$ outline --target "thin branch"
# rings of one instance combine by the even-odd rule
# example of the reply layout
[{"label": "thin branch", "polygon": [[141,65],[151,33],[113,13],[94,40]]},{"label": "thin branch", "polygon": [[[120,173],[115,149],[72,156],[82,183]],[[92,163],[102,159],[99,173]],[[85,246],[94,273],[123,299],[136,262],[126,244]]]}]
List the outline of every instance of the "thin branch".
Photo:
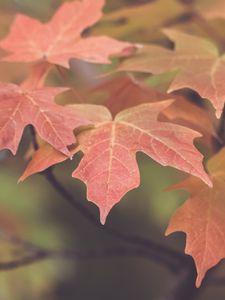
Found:
[{"label": "thin branch", "polygon": [[[24,248],[24,250],[29,252],[28,254],[18,259],[6,262],[0,262],[0,271],[5,271],[12,270],[39,262],[46,259],[72,259],[77,260],[100,259],[118,257],[133,257],[145,259],[149,259],[158,263],[158,256],[138,247],[126,247],[122,246],[103,249],[93,249],[85,251],[71,250],[47,250],[35,245],[30,242],[22,240],[14,236],[10,236],[1,233],[1,237],[2,236],[9,241],[19,246]],[[170,266],[162,262],[163,266],[167,266],[170,271],[175,272]]]},{"label": "thin branch", "polygon": [[183,254],[177,251],[156,243],[149,239],[145,238],[132,234],[123,233],[116,229],[111,227],[107,224],[103,226],[96,218],[94,214],[87,209],[83,204],[74,199],[73,195],[68,192],[61,184],[56,178],[50,169],[49,169],[42,173],[55,190],[74,208],[78,211],[91,223],[97,227],[110,235],[120,239],[123,241],[133,245],[140,246],[159,254],[160,253],[164,255],[167,259],[171,259],[175,261],[175,266],[182,262],[186,261],[187,257]]},{"label": "thin branch", "polygon": [[[196,275],[196,271],[191,260],[185,264],[179,269],[174,269],[172,265],[166,263],[160,258],[160,254],[154,253],[148,250],[138,247],[133,247],[117,246],[109,248],[93,249],[82,251],[71,249],[73,250],[50,250],[42,248],[30,242],[11,235],[1,230],[0,235],[1,237],[18,246],[23,247],[27,254],[20,258],[6,262],[0,262],[0,271],[8,271],[20,268],[25,266],[30,265],[49,259],[61,259],[78,261],[122,257],[128,258],[129,257],[149,260],[168,268],[169,271],[175,274],[175,276],[169,284],[165,297],[159,298],[168,300],[184,299],[184,297],[188,292],[189,297],[191,289],[192,297],[197,296],[199,290],[195,289],[194,279]],[[221,286],[225,285],[225,277],[211,276],[206,278],[204,287],[217,286]],[[186,291],[184,288],[185,285]]]},{"label": "thin branch", "polygon": [[[148,251],[155,260],[156,258],[158,262],[163,264],[173,271],[178,270],[182,264],[188,260],[187,256],[177,251],[165,246],[159,244],[149,239],[139,236],[132,234],[122,232],[108,225],[101,225],[97,218],[95,216],[86,206],[75,199],[64,186],[60,183],[52,172],[51,167],[42,173],[53,188],[56,191],[61,195],[63,199],[67,201],[70,205],[84,217],[92,224],[99,229],[104,232],[123,241],[133,246],[140,247]],[[36,134],[32,126],[31,131],[33,144],[35,151],[39,147],[36,141]]]},{"label": "thin branch", "polygon": [[39,251],[41,252],[35,252],[19,259],[7,262],[0,262],[0,271],[6,271],[13,270],[18,268],[36,263],[45,259],[49,258],[49,254],[45,252],[43,252]]},{"label": "thin branch", "polygon": [[161,297],[157,298],[157,300],[188,300],[192,300],[196,299],[199,294],[202,290],[203,289],[197,289],[195,285],[195,283],[196,271],[192,261],[188,264],[184,265],[182,269],[169,281],[167,286]]}]

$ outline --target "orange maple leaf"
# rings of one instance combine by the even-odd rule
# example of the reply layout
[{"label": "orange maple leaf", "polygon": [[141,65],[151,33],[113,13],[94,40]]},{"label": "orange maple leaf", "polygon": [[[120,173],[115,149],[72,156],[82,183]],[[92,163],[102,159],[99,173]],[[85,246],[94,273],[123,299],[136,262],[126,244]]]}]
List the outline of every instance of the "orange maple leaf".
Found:
[{"label": "orange maple leaf", "polygon": [[218,263],[221,259],[225,258],[225,207],[224,194],[225,190],[224,186],[225,174],[225,163],[224,159],[225,151],[224,147],[219,153],[209,160],[207,165],[210,173],[213,184],[213,188],[210,188],[202,183],[198,178],[190,177],[184,181],[171,187],[170,190],[179,189],[184,189],[190,191],[190,197],[175,213],[172,217],[166,232],[167,235],[177,231],[185,232],[187,237],[185,252],[193,257],[197,268],[198,276],[196,282],[197,287],[199,287],[207,271]]},{"label": "orange maple leaf", "polygon": [[[159,122],[157,119],[159,113],[171,104],[174,100],[168,100],[155,103],[146,103],[124,110],[117,114],[113,120],[109,111],[104,107],[98,106],[99,114],[98,122],[94,122],[96,126],[92,129],[81,132],[78,136],[78,146],[73,152],[83,151],[84,156],[76,170],[73,172],[72,176],[81,180],[87,184],[87,196],[88,200],[93,202],[99,207],[101,222],[104,223],[109,212],[115,204],[119,202],[124,195],[129,191],[139,186],[140,182],[140,177],[135,155],[139,151],[143,152],[162,165],[167,166],[171,166],[194,175],[200,178],[206,183],[211,186],[211,182],[204,170],[202,164],[202,156],[193,145],[193,139],[201,135],[197,132],[188,128],[165,122]],[[43,170],[50,166],[66,159],[66,157],[48,147],[43,147],[35,155],[22,176],[20,180],[23,180],[30,175]],[[75,111],[79,110],[78,105],[75,105]],[[93,110],[90,106],[90,117]],[[84,115],[87,117],[87,107]],[[83,107],[88,105],[80,105]]]}]

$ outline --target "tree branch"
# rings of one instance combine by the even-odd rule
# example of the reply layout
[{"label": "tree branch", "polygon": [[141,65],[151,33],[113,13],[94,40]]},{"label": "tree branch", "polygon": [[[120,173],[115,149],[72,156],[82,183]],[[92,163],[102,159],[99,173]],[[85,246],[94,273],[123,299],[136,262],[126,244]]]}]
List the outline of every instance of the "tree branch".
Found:
[{"label": "tree branch", "polygon": [[199,294],[201,290],[202,289],[197,289],[195,285],[196,271],[192,261],[190,261],[189,264],[184,265],[182,269],[177,273],[175,277],[174,277],[169,281],[168,285],[165,290],[163,296],[159,298],[156,299],[159,300],[191,300],[189,299],[194,300]]},{"label": "tree branch", "polygon": [[48,253],[39,251],[41,252],[35,252],[19,259],[7,262],[0,262],[0,271],[7,271],[12,270],[25,266],[33,264],[39,261],[41,261],[49,257]]},{"label": "tree branch", "polygon": [[[177,251],[165,246],[159,244],[149,239],[139,236],[132,234],[122,232],[108,225],[107,224],[103,226],[89,209],[86,208],[86,206],[75,199],[72,194],[71,195],[58,180],[52,172],[52,168],[48,169],[41,173],[47,180],[51,185],[56,192],[61,195],[64,200],[65,200],[88,221],[97,228],[102,231],[133,246],[140,247],[152,254],[150,255],[160,263],[165,265],[169,269],[173,272],[179,270],[180,266],[188,260],[187,256]],[[36,133],[32,127],[31,132],[33,144],[34,149],[37,150],[39,146],[36,141]]]},{"label": "tree branch", "polygon": [[111,227],[107,224],[103,226],[96,218],[94,214],[87,209],[84,205],[76,200],[61,184],[56,178],[50,168],[42,173],[54,189],[56,191],[74,208],[82,214],[91,224],[95,225],[98,229],[102,230],[108,234],[117,238],[132,245],[138,246],[146,249],[155,253],[159,257],[163,259],[165,263],[170,264],[175,269],[179,268],[180,264],[186,261],[187,257],[183,254],[175,250],[169,248],[165,246],[159,244],[149,239],[132,234],[123,233],[116,229]]},{"label": "tree branch", "polygon": [[114,257],[136,257],[144,259],[149,259],[158,263],[162,263],[162,265],[167,267],[170,271],[174,272],[170,265],[159,259],[157,255],[139,247],[130,247],[118,246],[109,248],[101,249],[93,249],[85,251],[71,250],[51,250],[45,249],[35,245],[30,242],[26,241],[14,236],[9,235],[1,232],[1,237],[14,244],[23,248],[25,253],[28,252],[22,257],[11,261],[5,262],[0,262],[0,271],[4,271],[16,269],[24,266],[33,264],[41,261],[47,259],[70,259],[79,260],[96,259],[100,259]]}]

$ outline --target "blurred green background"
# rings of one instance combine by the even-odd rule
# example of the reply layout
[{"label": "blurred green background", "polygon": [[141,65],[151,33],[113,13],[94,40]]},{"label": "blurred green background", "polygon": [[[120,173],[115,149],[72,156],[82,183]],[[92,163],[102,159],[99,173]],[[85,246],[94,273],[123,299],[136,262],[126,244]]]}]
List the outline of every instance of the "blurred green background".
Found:
[{"label": "blurred green background", "polygon": [[[160,299],[174,278],[166,269],[155,261],[139,258],[122,257],[81,261],[53,259],[41,262],[12,271],[0,272],[0,300],[72,300],[76,299],[81,300],[91,299],[95,300],[138,300]],[[120,240],[113,238],[91,225],[77,212],[73,210],[52,188],[42,176],[36,175],[21,184],[16,184],[26,164],[24,155],[30,140],[29,133],[26,129],[19,152],[15,158],[5,150],[0,153],[0,226],[9,228],[14,232],[38,245],[51,249],[76,249],[80,251],[91,249],[102,249],[114,246],[124,245]],[[141,186],[137,189],[128,193],[123,199],[111,212],[107,220],[108,224],[124,232],[137,234],[183,251],[185,242],[184,234],[178,234],[165,238],[164,233],[170,217],[178,205],[182,203],[187,195],[183,192],[165,192],[166,188],[171,184],[183,178],[184,175],[170,168],[162,167],[144,155],[138,154],[141,177]],[[182,13],[183,9],[180,2],[170,9],[159,0],[161,6],[154,11],[155,17],[151,19],[148,15],[144,20],[130,18],[130,26],[114,28],[110,22],[105,20],[94,28],[93,34],[105,32],[117,37],[138,42],[161,41],[161,34],[156,32],[155,28],[159,29],[165,20],[165,10],[170,19]],[[63,1],[57,0],[0,0],[0,37],[4,36],[14,15],[19,12],[47,21],[56,9]],[[55,167],[54,172],[59,179],[70,192],[98,216],[98,211],[96,207],[86,201],[84,184],[71,178],[70,174],[79,161],[79,157],[72,161],[68,161]],[[75,63],[72,70],[68,72],[77,87],[90,86],[99,82],[98,74],[110,68],[83,64]],[[27,67],[22,64],[14,64],[1,63],[0,72],[0,80],[4,81],[21,82],[26,75]],[[224,286],[213,288],[203,286],[202,292],[198,295],[200,300],[215,299],[220,300],[224,299]],[[135,5],[151,1],[123,0],[108,0],[105,12],[109,13],[119,8],[125,8],[129,5]],[[14,257],[16,253],[13,245],[2,239],[0,243],[0,261],[6,261]],[[49,81],[54,84],[63,84],[53,73]],[[220,273],[225,274],[224,266],[220,266]],[[154,31],[154,36],[148,33]],[[93,82],[92,77],[98,78]]]}]

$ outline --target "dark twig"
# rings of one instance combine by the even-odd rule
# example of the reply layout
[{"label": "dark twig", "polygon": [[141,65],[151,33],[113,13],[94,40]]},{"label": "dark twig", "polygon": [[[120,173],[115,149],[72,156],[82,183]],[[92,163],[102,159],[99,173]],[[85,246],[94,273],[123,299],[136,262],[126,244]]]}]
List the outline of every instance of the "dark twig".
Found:
[{"label": "dark twig", "polygon": [[[8,233],[1,231],[0,233],[0,237],[20,247],[24,248],[24,256],[14,260],[5,262],[0,262],[0,271],[8,271],[34,264],[49,259],[61,259],[78,261],[111,258],[128,257],[151,260],[156,263],[161,264],[169,270],[174,273],[174,276],[168,287],[165,297],[158,298],[161,300],[171,300],[190,299],[189,296],[193,299],[197,296],[200,290],[195,288],[194,278],[196,277],[196,272],[191,259],[188,260],[179,270],[171,268],[170,264],[165,263],[156,252],[154,253],[144,248],[136,247],[117,246],[109,248],[93,249],[82,251],[74,249],[68,250],[50,250],[42,248],[28,241],[20,239],[19,237],[9,235]],[[210,276],[206,278],[207,285],[204,286],[218,286],[225,285],[225,278],[223,277]]]},{"label": "dark twig", "polygon": [[8,262],[0,262],[0,270],[6,270],[15,268],[36,262],[44,259],[51,258],[77,259],[89,259],[109,257],[122,256],[130,256],[143,258],[150,259],[157,262],[158,257],[157,253],[155,254],[145,249],[139,247],[119,246],[103,249],[93,249],[85,251],[71,250],[48,250],[36,245],[31,242],[24,240],[19,237],[12,235],[5,231],[0,230],[0,238],[9,242],[15,246],[25,250],[24,251],[27,255],[19,259]]},{"label": "dark twig", "polygon": [[196,271],[195,269],[192,261],[189,261],[189,264],[184,265],[180,271],[169,281],[168,285],[165,290],[163,296],[159,298],[156,299],[158,300],[191,300],[189,299],[194,300],[199,294],[201,290],[202,289],[197,289],[195,285]]},{"label": "dark twig", "polygon": [[158,262],[157,260],[157,256],[158,255],[154,256],[148,251],[139,247],[130,247],[118,246],[120,247],[115,247],[103,249],[97,249],[89,250],[82,252],[77,251],[75,250],[53,251],[50,253],[51,257],[58,258],[63,258],[70,259],[68,258],[85,259],[95,259],[111,257],[135,257],[154,260]]},{"label": "dark twig", "polygon": [[[165,246],[159,244],[149,239],[132,234],[124,233],[108,225],[101,225],[95,216],[90,210],[85,207],[85,205],[79,202],[66,190],[62,184],[58,181],[53,173],[51,167],[42,173],[53,188],[56,191],[77,211],[89,221],[89,222],[102,231],[106,232],[106,233],[134,246],[138,246],[143,248],[147,250],[156,259],[160,262],[165,264],[171,271],[175,271],[179,268],[182,263],[186,262],[186,256],[178,251],[171,249]],[[32,132],[32,138],[34,147],[36,147],[36,137],[34,129]]]},{"label": "dark twig", "polygon": [[159,255],[165,257],[165,259],[174,260],[173,264],[177,266],[182,262],[186,261],[186,256],[183,254],[174,250],[156,243],[146,238],[131,234],[123,233],[118,230],[107,225],[101,225],[99,221],[96,219],[95,215],[91,212],[81,203],[75,200],[73,196],[66,190],[56,178],[49,168],[47,171],[43,172],[43,174],[55,190],[74,208],[78,211],[91,223],[100,229],[114,237],[121,239],[121,240],[130,244],[143,247],[147,249],[153,251]]},{"label": "dark twig", "polygon": [[7,271],[12,270],[25,266],[30,265],[43,260],[49,258],[49,254],[46,252],[38,251],[16,260],[14,260],[7,262],[0,262],[0,271]]},{"label": "dark twig", "polygon": [[1,233],[1,236],[5,239],[20,247],[24,248],[24,252],[28,254],[24,254],[24,256],[14,260],[6,262],[0,262],[0,270],[3,271],[13,270],[14,269],[39,262],[46,259],[70,259],[79,260],[96,259],[100,259],[112,257],[136,257],[144,259],[150,259],[158,262],[158,257],[146,250],[139,247],[115,247],[103,249],[94,249],[85,251],[71,250],[47,250],[35,245],[30,242],[22,240],[19,238],[14,236],[10,236]]}]

